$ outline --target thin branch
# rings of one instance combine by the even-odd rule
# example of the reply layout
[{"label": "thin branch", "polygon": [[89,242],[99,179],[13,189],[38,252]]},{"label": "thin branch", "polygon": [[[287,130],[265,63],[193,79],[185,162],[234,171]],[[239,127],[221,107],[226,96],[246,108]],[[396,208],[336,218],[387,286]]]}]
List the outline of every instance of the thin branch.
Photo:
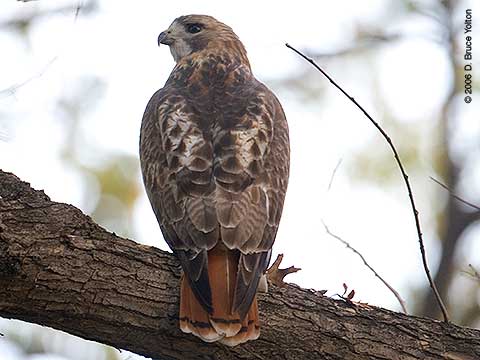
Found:
[{"label": "thin branch", "polygon": [[337,163],[332,173],[327,190],[328,191],[330,191],[333,181],[337,171],[343,160],[344,159],[340,158]]},{"label": "thin branch", "polygon": [[465,200],[457,195],[446,185],[442,183],[438,180],[434,178],[431,176],[429,176],[430,179],[448,191],[452,197],[466,205],[467,205],[473,208],[473,209],[480,210],[480,207],[476,205]]},{"label": "thin branch", "polygon": [[346,241],[337,235],[333,234],[329,229],[323,220],[321,220],[327,234],[339,241],[343,244],[349,249],[360,257],[366,267],[373,272],[374,275],[392,292],[398,301],[404,313],[408,314],[405,301],[404,301],[399,293],[383,278],[370,266],[362,254],[354,248]]},{"label": "thin branch", "polygon": [[77,4],[75,11],[74,20],[74,22],[76,22],[79,16],[80,12],[84,6],[84,1],[82,0],[80,0]]},{"label": "thin branch", "polygon": [[37,79],[42,77],[45,73],[53,64],[58,58],[58,56],[55,56],[45,65],[41,71],[27,79],[23,81],[16,84],[12,85],[7,88],[3,89],[0,89],[0,99],[10,96],[16,93],[20,88]]},{"label": "thin branch", "polygon": [[430,286],[434,293],[443,316],[445,322],[449,322],[448,314],[445,306],[441,298],[438,290],[434,282],[429,269],[427,261],[426,252],[424,246],[419,217],[419,213],[416,207],[408,176],[399,157],[398,153],[389,136],[382,128],[366,111],[361,105],[342,88],[322,69],[316,64],[314,60],[308,57],[287,43],[286,46],[292,50],[314,66],[319,71],[339,90],[362,111],[362,112],[372,123],[386,140],[392,151],[399,168],[402,174],[407,190],[414,217],[423,264]]},{"label": "thin branch", "polygon": [[478,270],[471,264],[468,264],[469,269],[470,267],[471,272],[467,271],[461,271],[465,274],[478,281],[480,281],[480,274]]},{"label": "thin branch", "polygon": [[444,28],[445,28],[445,18],[444,14],[439,14],[435,12],[438,9],[431,9],[425,8],[415,7],[413,11],[420,15],[430,19],[432,20],[438,25]]},{"label": "thin branch", "polygon": [[480,280],[480,275],[478,271],[477,272],[476,268],[474,268],[472,264],[469,264],[469,266],[472,270],[475,277]]}]

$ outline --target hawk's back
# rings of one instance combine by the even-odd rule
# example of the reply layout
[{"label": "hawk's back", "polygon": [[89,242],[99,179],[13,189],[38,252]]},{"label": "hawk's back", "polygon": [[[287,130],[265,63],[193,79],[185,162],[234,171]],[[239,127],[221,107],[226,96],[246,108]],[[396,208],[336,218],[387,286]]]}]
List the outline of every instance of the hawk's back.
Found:
[{"label": "hawk's back", "polygon": [[186,277],[183,285],[180,319],[182,330],[193,333],[208,341],[221,340],[231,346],[258,336],[258,317],[255,295],[260,277],[266,269],[279,223],[288,182],[289,164],[289,144],[287,123],[279,102],[270,90],[253,77],[248,63],[226,49],[203,50],[178,62],[164,88],[155,93],[147,106],[142,123],[140,143],[140,155],[143,177],[149,198],[166,241],[179,258]]}]

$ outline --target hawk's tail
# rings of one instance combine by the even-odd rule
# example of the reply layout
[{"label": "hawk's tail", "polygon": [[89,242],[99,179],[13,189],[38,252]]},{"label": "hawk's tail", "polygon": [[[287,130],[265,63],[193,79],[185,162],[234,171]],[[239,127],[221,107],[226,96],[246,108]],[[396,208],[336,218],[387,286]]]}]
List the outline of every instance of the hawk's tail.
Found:
[{"label": "hawk's tail", "polygon": [[260,333],[257,301],[255,296],[246,316],[242,320],[239,313],[232,311],[239,255],[223,247],[218,246],[208,252],[208,267],[209,279],[212,295],[212,305],[213,311],[210,315],[199,303],[193,293],[185,276],[182,277],[180,299],[180,329],[184,332],[193,334],[208,342],[218,341],[229,346],[234,346],[258,338]]}]

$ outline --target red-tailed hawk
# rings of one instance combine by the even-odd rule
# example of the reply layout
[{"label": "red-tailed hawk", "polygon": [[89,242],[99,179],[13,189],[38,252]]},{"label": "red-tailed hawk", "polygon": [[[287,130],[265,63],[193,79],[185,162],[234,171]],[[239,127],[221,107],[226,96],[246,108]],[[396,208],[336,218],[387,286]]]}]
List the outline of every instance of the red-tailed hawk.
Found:
[{"label": "red-tailed hawk", "polygon": [[281,105],[273,93],[253,76],[244,46],[231,28],[210,16],[190,15],[177,18],[158,38],[158,43],[169,45],[176,64],[164,87],[156,92],[147,105],[141,126],[140,147],[140,159],[144,182],[148,196],[166,241],[180,261],[184,274],[182,278],[179,320],[181,330],[195,335],[208,342],[218,341],[233,346],[259,337],[259,324],[256,294],[260,278],[266,270],[281,216],[289,175],[289,140],[287,123]]}]

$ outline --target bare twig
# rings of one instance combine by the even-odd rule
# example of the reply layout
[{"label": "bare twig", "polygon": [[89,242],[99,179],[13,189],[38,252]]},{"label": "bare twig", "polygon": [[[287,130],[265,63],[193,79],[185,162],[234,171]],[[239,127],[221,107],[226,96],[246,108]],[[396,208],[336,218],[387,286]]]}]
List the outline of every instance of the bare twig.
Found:
[{"label": "bare twig", "polygon": [[328,191],[330,190],[335,176],[338,169],[342,162],[342,158],[340,158],[337,163],[332,173],[327,190]]},{"label": "bare twig", "polygon": [[84,1],[82,0],[80,0],[77,4],[75,11],[74,20],[76,22],[80,13],[80,12],[84,6]]},{"label": "bare twig", "polygon": [[466,271],[461,271],[464,273],[469,276],[478,281],[480,281],[480,274],[478,270],[471,264],[468,265],[468,266],[471,271],[472,272]]},{"label": "bare twig", "polygon": [[366,267],[388,288],[394,295],[398,301],[404,313],[408,314],[405,302],[397,291],[384,279],[370,266],[362,254],[354,248],[346,241],[339,236],[332,233],[327,226],[323,220],[321,220],[327,234],[339,241],[343,244],[349,249],[360,257]]},{"label": "bare twig", "polygon": [[472,269],[474,277],[475,277],[480,280],[480,274],[472,264],[469,264],[469,267]]},{"label": "bare twig", "polygon": [[429,269],[427,261],[426,252],[424,246],[419,217],[419,213],[416,207],[408,176],[399,157],[398,153],[389,136],[382,128],[366,111],[361,105],[342,88],[321,68],[316,64],[314,60],[308,57],[298,50],[288,44],[285,45],[292,50],[314,66],[319,71],[339,90],[362,111],[362,112],[372,123],[386,140],[392,151],[399,168],[402,174],[407,190],[414,217],[423,264],[430,286],[434,293],[443,316],[445,322],[449,322],[448,314],[445,306],[441,298],[438,290],[434,282]]},{"label": "bare twig", "polygon": [[58,56],[56,56],[50,60],[44,67],[41,71],[27,79],[19,83],[12,85],[7,88],[3,89],[0,89],[0,99],[10,96],[16,93],[18,89],[39,78],[43,76],[45,73],[53,64],[58,58]]},{"label": "bare twig", "polygon": [[466,205],[467,205],[473,208],[473,209],[480,210],[480,207],[463,199],[457,195],[446,185],[431,176],[429,176],[430,179],[448,191],[452,197]]}]

